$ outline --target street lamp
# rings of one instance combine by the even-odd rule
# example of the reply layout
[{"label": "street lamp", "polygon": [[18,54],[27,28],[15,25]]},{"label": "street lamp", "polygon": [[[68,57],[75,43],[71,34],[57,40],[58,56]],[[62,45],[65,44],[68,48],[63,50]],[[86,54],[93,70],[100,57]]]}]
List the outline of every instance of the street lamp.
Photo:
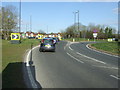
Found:
[{"label": "street lamp", "polygon": [[19,34],[21,31],[21,0],[20,0],[19,7]]},{"label": "street lamp", "polygon": [[74,30],[76,30],[76,12],[73,12],[74,16]]},{"label": "street lamp", "polygon": [[79,30],[79,10],[76,11],[77,17],[77,21],[78,23],[77,22],[78,26],[78,32]]},{"label": "street lamp", "polygon": [[78,31],[79,29],[79,10],[77,11],[78,17]]},{"label": "street lamp", "polygon": [[[77,12],[73,12],[74,14],[74,30],[76,30],[76,22],[78,25],[78,32],[79,30],[79,10],[75,11]],[[77,23],[76,20],[76,13],[77,15]]]},{"label": "street lamp", "polygon": [[30,32],[32,32],[32,16],[30,14]]}]

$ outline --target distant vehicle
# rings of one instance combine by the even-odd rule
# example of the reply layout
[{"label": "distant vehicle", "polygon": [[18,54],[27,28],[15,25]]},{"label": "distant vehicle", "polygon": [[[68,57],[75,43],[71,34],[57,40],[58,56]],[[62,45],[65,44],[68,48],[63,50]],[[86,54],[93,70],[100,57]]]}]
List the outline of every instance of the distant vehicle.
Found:
[{"label": "distant vehicle", "polygon": [[51,38],[44,38],[41,40],[41,44],[39,50],[40,52],[45,51],[51,51],[55,52],[55,44],[53,39]]},{"label": "distant vehicle", "polygon": [[55,44],[58,43],[59,39],[56,37],[52,37],[54,41]]}]

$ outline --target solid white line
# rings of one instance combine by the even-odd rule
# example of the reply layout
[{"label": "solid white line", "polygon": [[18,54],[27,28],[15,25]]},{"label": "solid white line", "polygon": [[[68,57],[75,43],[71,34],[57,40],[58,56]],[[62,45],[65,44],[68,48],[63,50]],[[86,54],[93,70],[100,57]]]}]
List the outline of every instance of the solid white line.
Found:
[{"label": "solid white line", "polygon": [[92,66],[104,68],[113,69],[117,69],[118,71],[118,68],[116,67],[112,67],[102,66],[92,65]]},{"label": "solid white line", "polygon": [[38,88],[36,83],[35,82],[35,81],[32,74],[31,70],[29,66],[30,66],[29,63],[30,58],[29,60],[29,58],[30,54],[33,49],[37,48],[38,47],[40,46],[34,46],[36,47],[32,48],[32,50],[31,50],[29,50],[29,51],[26,58],[26,67],[28,74],[28,76],[30,80],[32,87],[33,88]]},{"label": "solid white line", "polygon": [[26,66],[29,66],[29,56],[31,52],[31,51],[30,49],[27,55],[26,62]]},{"label": "solid white line", "polygon": [[82,54],[78,52],[75,52],[78,54],[82,56],[92,60],[103,64],[107,64],[105,62],[101,61],[98,60],[87,56]]},{"label": "solid white line", "polygon": [[[26,66],[29,66],[29,58],[31,51],[30,49],[29,51],[26,58]],[[33,46],[32,50],[38,47],[39,47],[39,45],[34,47]]]},{"label": "solid white line", "polygon": [[31,84],[33,88],[37,88],[37,86],[33,77],[32,73],[30,69],[31,68],[27,66],[26,69],[27,67],[28,76],[30,80]]},{"label": "solid white line", "polygon": [[113,75],[109,75],[112,77],[118,80],[120,79],[120,78],[117,77]]},{"label": "solid white line", "polygon": [[116,55],[112,55],[104,52],[98,51],[94,49],[93,49],[88,46],[90,44],[87,44],[86,47],[91,50],[94,51],[95,51],[99,53],[105,54],[111,56],[113,56],[118,58],[120,57]]},{"label": "solid white line", "polygon": [[72,50],[74,50],[70,47],[69,45],[69,49]]},{"label": "solid white line", "polygon": [[64,47],[64,51],[65,49],[69,44],[71,42],[67,41],[67,43]]},{"label": "solid white line", "polygon": [[68,55],[77,61],[81,63],[85,63],[83,62],[69,54],[70,53],[67,53]]}]

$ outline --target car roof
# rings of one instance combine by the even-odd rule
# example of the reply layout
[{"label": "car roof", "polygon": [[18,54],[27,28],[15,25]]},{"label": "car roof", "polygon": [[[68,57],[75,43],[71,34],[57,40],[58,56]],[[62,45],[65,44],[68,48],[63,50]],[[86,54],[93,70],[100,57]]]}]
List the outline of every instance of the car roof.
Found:
[{"label": "car roof", "polygon": [[52,38],[42,38],[45,39],[54,39]]}]

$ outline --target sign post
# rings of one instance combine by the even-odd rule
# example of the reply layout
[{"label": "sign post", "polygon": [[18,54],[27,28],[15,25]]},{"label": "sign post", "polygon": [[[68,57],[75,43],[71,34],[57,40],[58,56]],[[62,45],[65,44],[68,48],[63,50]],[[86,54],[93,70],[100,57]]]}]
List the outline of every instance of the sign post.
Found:
[{"label": "sign post", "polygon": [[97,37],[97,33],[93,33],[94,41],[95,43],[95,38]]},{"label": "sign post", "polygon": [[38,38],[40,41],[43,37],[43,35],[42,34],[38,34]]},{"label": "sign post", "polygon": [[95,38],[96,38],[98,34],[96,28],[93,32],[94,41],[95,43]]},{"label": "sign post", "polygon": [[11,33],[11,43],[14,44],[19,44],[20,42],[20,33]]}]

